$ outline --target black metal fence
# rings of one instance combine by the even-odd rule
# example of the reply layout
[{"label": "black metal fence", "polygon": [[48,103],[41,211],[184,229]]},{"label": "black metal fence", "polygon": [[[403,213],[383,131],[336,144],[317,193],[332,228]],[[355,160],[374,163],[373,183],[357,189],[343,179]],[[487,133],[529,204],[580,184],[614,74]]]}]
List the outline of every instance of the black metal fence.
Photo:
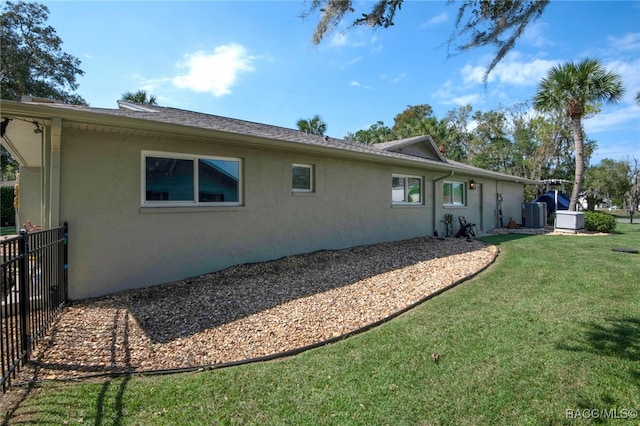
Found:
[{"label": "black metal fence", "polygon": [[0,355],[2,367],[1,383],[3,394],[19,370],[29,358],[30,353],[39,337],[44,333],[57,312],[66,303],[68,296],[67,273],[67,245],[68,225],[65,221],[64,226],[30,233],[24,233],[1,241],[1,267],[0,278],[2,291],[1,297],[0,328],[1,333],[0,344]]}]

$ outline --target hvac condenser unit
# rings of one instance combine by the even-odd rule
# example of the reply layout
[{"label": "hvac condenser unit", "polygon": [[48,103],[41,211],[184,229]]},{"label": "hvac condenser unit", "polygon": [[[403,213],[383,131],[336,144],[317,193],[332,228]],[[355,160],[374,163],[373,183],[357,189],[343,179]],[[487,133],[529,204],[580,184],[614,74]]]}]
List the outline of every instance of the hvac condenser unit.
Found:
[{"label": "hvac condenser unit", "polygon": [[536,203],[526,203],[522,204],[522,214],[523,226],[529,228],[542,228],[546,225],[547,207],[546,203],[542,202],[538,202]]}]

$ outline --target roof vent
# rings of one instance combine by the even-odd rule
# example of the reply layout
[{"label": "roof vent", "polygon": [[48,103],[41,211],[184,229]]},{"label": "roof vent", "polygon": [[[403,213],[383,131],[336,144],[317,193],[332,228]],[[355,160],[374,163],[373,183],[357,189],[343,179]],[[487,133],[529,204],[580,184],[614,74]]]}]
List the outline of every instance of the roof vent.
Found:
[{"label": "roof vent", "polygon": [[65,102],[63,102],[59,100],[49,99],[47,98],[35,97],[27,95],[23,95],[21,98],[20,102],[23,103],[36,103],[57,104],[61,104]]},{"label": "roof vent", "polygon": [[123,110],[127,110],[141,112],[155,112],[158,110],[153,109],[153,107],[137,103],[122,100],[118,100],[117,102],[119,109]]}]

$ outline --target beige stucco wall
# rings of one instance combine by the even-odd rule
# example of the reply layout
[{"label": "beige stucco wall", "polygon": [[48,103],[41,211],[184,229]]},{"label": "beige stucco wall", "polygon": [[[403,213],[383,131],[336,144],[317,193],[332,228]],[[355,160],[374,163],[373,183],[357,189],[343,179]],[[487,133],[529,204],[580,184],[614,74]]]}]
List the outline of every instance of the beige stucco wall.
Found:
[{"label": "beige stucco wall", "polygon": [[43,196],[41,176],[41,167],[20,167],[19,188],[19,202],[17,227],[19,228],[29,220],[35,225],[42,224],[44,220],[41,200]]},{"label": "beige stucco wall", "polygon": [[[61,190],[61,220],[70,222],[69,264],[70,298],[77,299],[170,281],[227,267],[235,264],[273,259],[291,254],[338,248],[429,234],[429,206],[414,208],[391,208],[391,172],[417,172],[328,158],[321,158],[212,144],[120,138],[110,134],[90,135],[68,132],[63,136]],[[244,207],[158,209],[141,208],[141,150],[152,150],[243,158]],[[293,162],[314,164],[316,168],[316,194],[298,195],[291,192],[291,166]]]},{"label": "beige stucco wall", "polygon": [[502,208],[503,226],[507,226],[508,222],[512,219],[518,224],[522,224],[522,204],[524,201],[524,196],[522,186],[514,183],[500,181],[495,183],[496,187],[495,193],[502,195],[503,200],[502,203]]},{"label": "beige stucco wall", "polygon": [[[459,217],[464,216],[467,222],[474,223],[479,233],[484,234],[495,228],[500,227],[499,214],[498,194],[503,195],[502,210],[504,221],[503,226],[507,225],[509,217],[513,217],[516,222],[520,223],[521,207],[524,198],[523,191],[523,185],[514,182],[498,181],[491,179],[468,175],[455,174],[435,182],[436,206],[436,229],[440,235],[444,235],[444,214],[452,214],[454,218],[454,233],[459,229]],[[449,181],[468,183],[472,178],[476,183],[476,190],[467,189],[467,201],[465,206],[455,207],[443,206],[441,202],[443,195],[443,183]]]},{"label": "beige stucco wall", "polygon": [[[199,142],[148,139],[104,133],[91,134],[64,130],[62,140],[60,221],[69,221],[69,294],[72,299],[80,299],[163,283],[222,269],[237,264],[275,259],[292,254],[433,235],[434,198],[436,202],[436,223],[442,218],[442,181],[432,182],[444,173],[415,168],[346,160],[334,157],[234,146],[215,141]],[[243,158],[243,206],[211,208],[141,208],[141,150],[148,150]],[[424,176],[425,205],[417,207],[391,206],[391,177],[393,173]],[[291,191],[291,163],[314,164],[316,189],[315,194],[298,194]],[[493,228],[497,183],[485,180],[483,187],[485,205],[485,229]],[[465,215],[469,221],[478,222],[480,211],[477,207],[468,207],[452,213]],[[522,187],[516,184],[502,190],[517,198],[515,187],[522,198]],[[477,193],[469,193],[469,205],[477,200]],[[439,193],[433,198],[434,185]]]}]

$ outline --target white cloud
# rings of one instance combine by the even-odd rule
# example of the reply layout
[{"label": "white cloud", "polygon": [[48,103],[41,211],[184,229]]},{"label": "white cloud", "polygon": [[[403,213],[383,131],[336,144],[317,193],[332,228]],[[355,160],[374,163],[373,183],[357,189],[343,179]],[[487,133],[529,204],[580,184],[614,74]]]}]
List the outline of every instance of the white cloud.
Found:
[{"label": "white cloud", "polygon": [[479,97],[479,95],[475,94],[468,94],[470,95],[466,95],[452,98],[450,102],[460,106],[463,106],[469,104],[473,105],[474,104],[478,101]]},{"label": "white cloud", "polygon": [[458,95],[457,93],[460,91],[461,87],[455,85],[453,81],[447,80],[436,92],[432,93],[432,97],[439,100],[442,105],[452,105],[463,106],[469,104],[476,104],[480,98],[480,94],[474,94]]},{"label": "white cloud", "polygon": [[382,74],[378,77],[382,80],[387,80],[392,83],[398,83],[406,79],[409,73],[405,72],[400,72],[402,73],[399,73],[394,76],[392,76],[388,74]]},{"label": "white cloud", "polygon": [[550,68],[559,63],[559,61],[553,60],[536,59],[530,62],[518,61],[508,61],[498,64],[494,70],[499,81],[503,83],[509,83],[514,85],[525,86],[537,85],[540,81],[547,73]]},{"label": "white cloud", "polygon": [[[518,86],[530,86],[537,85],[551,67],[559,63],[561,61],[540,59],[535,59],[528,61],[521,60],[522,55],[515,53],[499,62],[488,76],[487,82],[497,81],[504,84],[508,84]],[[486,66],[475,66],[467,65],[461,69],[462,78],[465,84],[483,84],[483,80],[486,70]]]},{"label": "white cloud", "polygon": [[371,52],[373,53],[377,53],[382,52],[383,48],[383,44],[380,43],[372,47]]},{"label": "white cloud", "polygon": [[640,73],[637,71],[640,70],[640,58],[638,58],[633,61],[629,62],[618,60],[606,63],[606,68],[610,71],[620,75],[625,91],[623,102],[633,104],[635,101],[635,96],[640,90]]},{"label": "white cloud", "polygon": [[336,31],[332,32],[330,36],[327,37],[328,42],[322,44],[319,48],[325,47],[332,48],[349,48],[356,49],[370,46],[375,51],[381,49],[377,35],[370,35],[370,31],[360,28],[355,28],[357,29]]},{"label": "white cloud", "polygon": [[331,47],[332,46],[344,46],[347,42],[347,35],[343,32],[339,32],[333,34],[329,43]]},{"label": "white cloud", "polygon": [[635,53],[640,50],[640,33],[629,33],[622,37],[608,37],[608,40],[612,47],[616,48],[620,51],[629,51]]},{"label": "white cloud", "polygon": [[129,76],[128,79],[135,81],[134,86],[146,91],[151,92],[162,89],[162,87],[166,85],[167,82],[171,82],[173,79],[160,77],[161,78],[146,78],[141,75],[136,73]]},{"label": "white cloud", "polygon": [[216,47],[212,53],[201,51],[185,55],[184,61],[178,64],[178,68],[185,68],[187,72],[172,79],[173,84],[178,87],[199,92],[209,92],[218,97],[231,93],[231,87],[236,83],[240,73],[254,70],[252,63],[255,58],[249,55],[245,47],[234,43]]},{"label": "white cloud", "polygon": [[446,12],[444,12],[430,19],[426,22],[422,24],[421,24],[420,28],[425,28],[441,23],[446,22],[448,18]]},{"label": "white cloud", "polygon": [[349,83],[350,86],[355,87],[360,87],[369,90],[373,89],[374,88],[368,85],[364,85],[359,82],[354,80]]},{"label": "white cloud", "polygon": [[[464,84],[482,84],[483,80],[486,70],[486,66],[479,66],[465,65],[460,72],[462,76]],[[495,77],[494,72],[488,75],[488,82],[494,81]]]},{"label": "white cloud", "polygon": [[533,46],[537,47],[550,46],[555,44],[546,37],[546,35],[548,32],[549,24],[540,22],[535,22],[527,27],[524,33],[521,38],[521,41]]},{"label": "white cloud", "polygon": [[617,109],[611,112],[602,112],[593,117],[583,120],[584,127],[587,133],[595,133],[609,131],[622,128],[632,128],[638,126],[638,118],[640,115],[640,107],[633,105],[632,106]]},{"label": "white cloud", "polygon": [[452,93],[453,83],[451,80],[447,80],[444,84],[442,84],[438,90],[432,94],[433,97],[439,99],[443,100],[447,100],[453,96]]},{"label": "white cloud", "polygon": [[407,79],[406,78],[408,74],[407,72],[403,72],[392,78],[391,79],[390,81],[393,83],[397,83],[405,79]]}]

